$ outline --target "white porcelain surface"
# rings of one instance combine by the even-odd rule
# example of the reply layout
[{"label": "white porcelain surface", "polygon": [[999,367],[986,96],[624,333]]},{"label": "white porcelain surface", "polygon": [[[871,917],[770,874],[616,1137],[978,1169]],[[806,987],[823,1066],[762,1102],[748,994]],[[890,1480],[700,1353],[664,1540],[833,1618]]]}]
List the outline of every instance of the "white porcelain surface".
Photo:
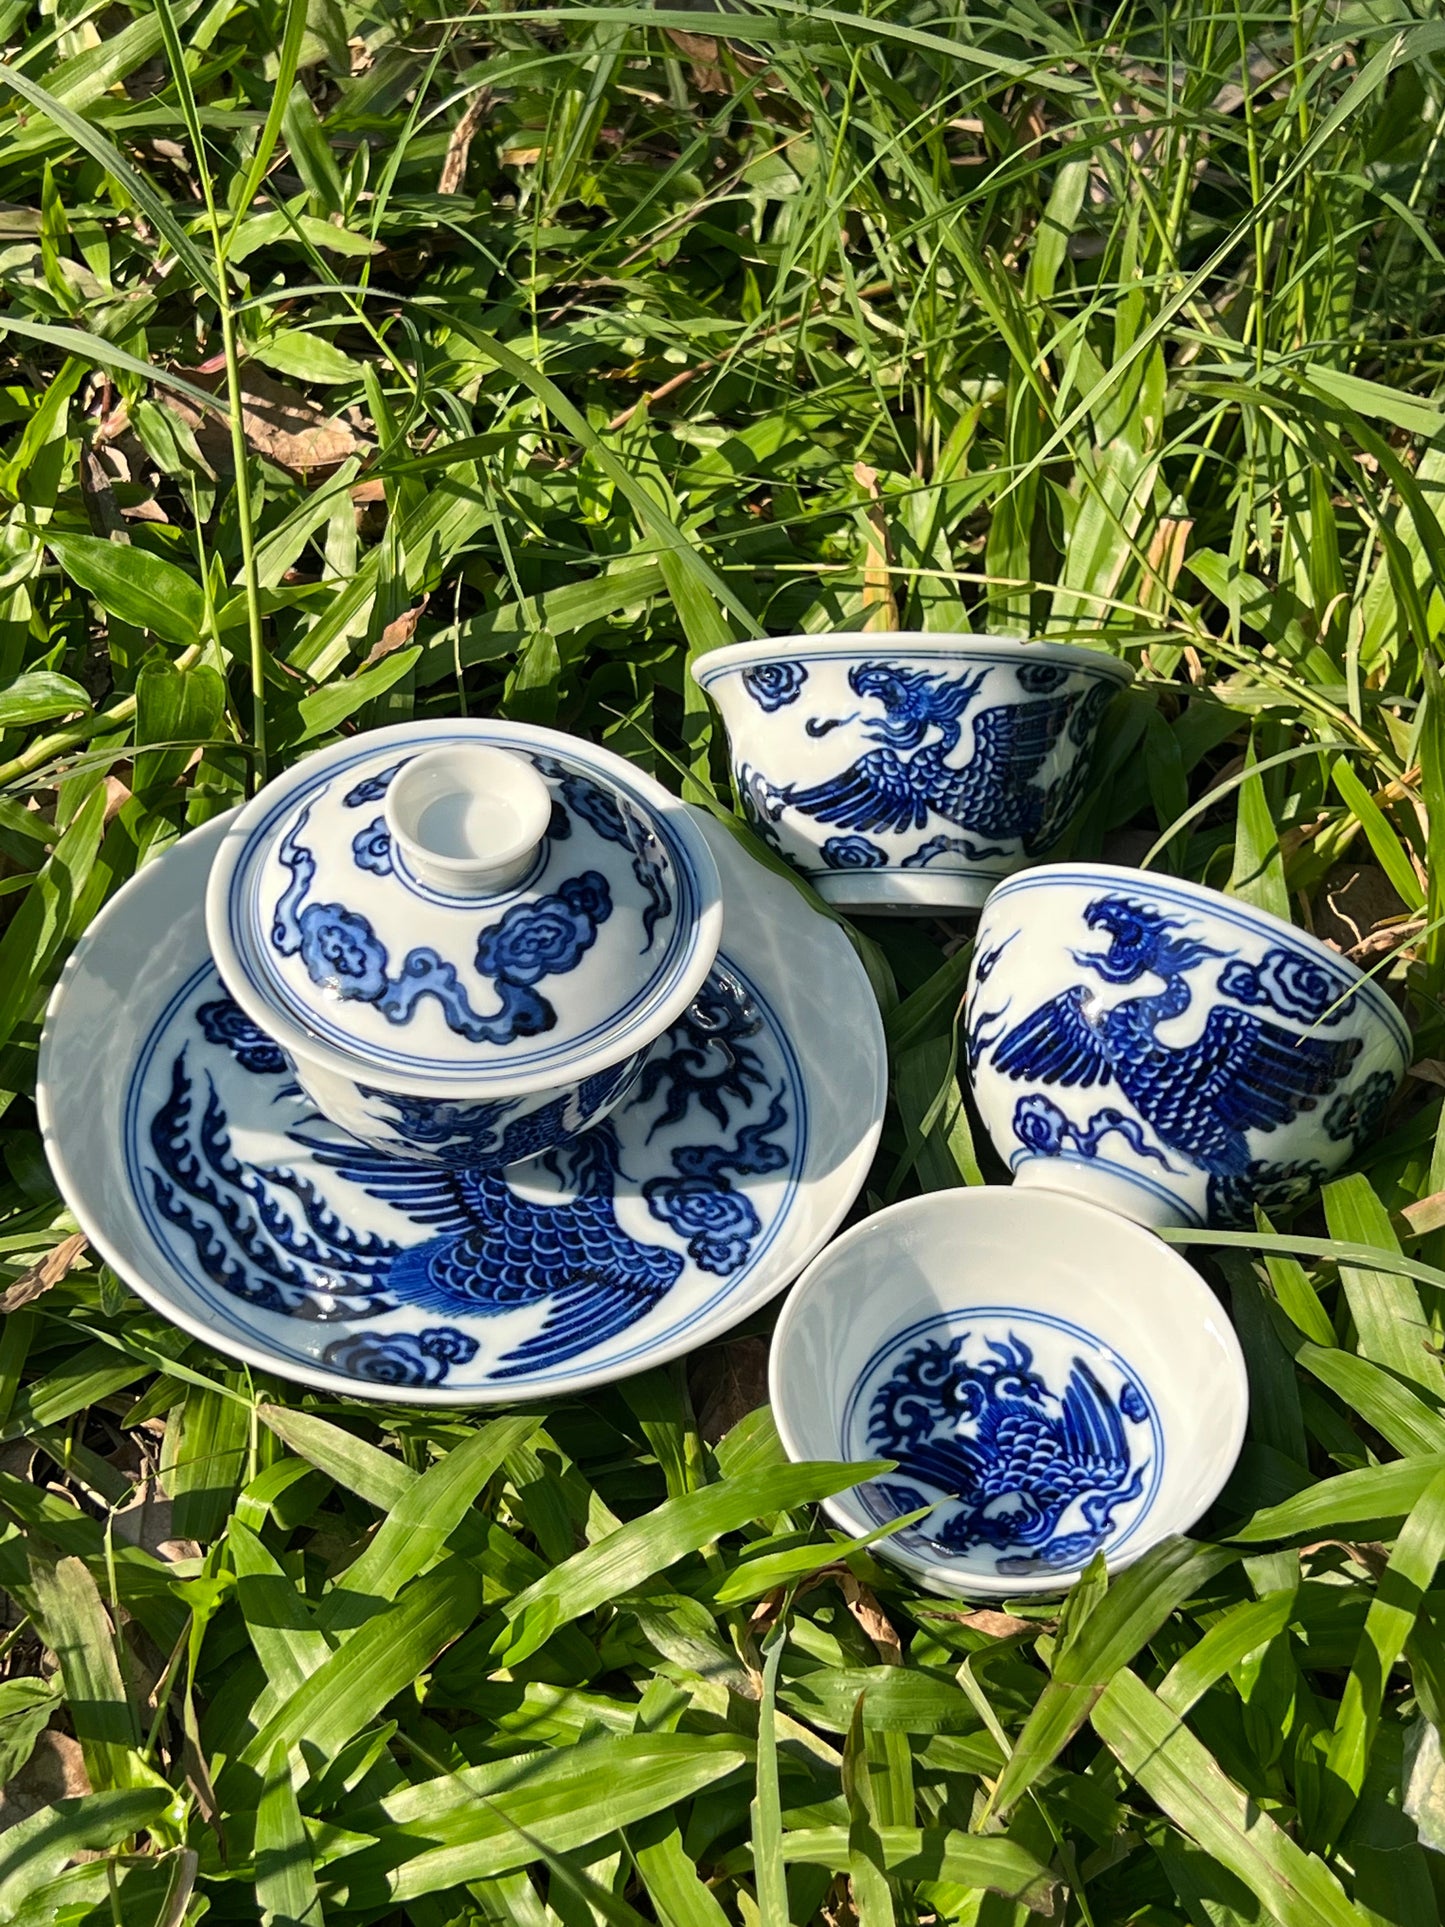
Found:
[{"label": "white porcelain surface", "polygon": [[1304,932],[1232,897],[1176,879],[1103,864],[1044,866],[1003,883],[988,899],[978,926],[966,1005],[967,1056],[976,1102],[995,1145],[1022,1186],[1071,1191],[1148,1224],[1252,1224],[1255,1203],[1270,1211],[1300,1200],[1341,1167],[1375,1131],[1409,1061],[1409,1031],[1388,997],[1352,965]]},{"label": "white porcelain surface", "polygon": [[1048,850],[1080,803],[1097,726],[1111,696],[1133,676],[1128,664],[1103,652],[1046,643],[974,636],[881,633],[794,637],[737,644],[701,656],[692,671],[724,716],[739,796],[758,832],[800,868],[829,903],[874,915],[979,907],[993,883]]},{"label": "white porcelain surface", "polygon": [[209,942],[226,986],[254,1023],[286,1049],[305,1088],[334,1121],[383,1150],[456,1162],[538,1153],[591,1125],[627,1092],[645,1048],[675,1022],[701,988],[716,955],[722,918],[717,869],[706,842],[678,799],[618,757],[567,735],[502,721],[402,724],[333,745],[277,779],[240,812],[219,851],[206,894]]},{"label": "white porcelain surface", "polygon": [[879,1212],[840,1236],[800,1278],[776,1326],[770,1365],[771,1407],[785,1448],[792,1459],[895,1460],[896,1471],[823,1502],[835,1525],[857,1536],[933,1502],[927,1517],[874,1547],[928,1591],[981,1599],[1056,1592],[1068,1587],[1097,1550],[1118,1571],[1169,1534],[1186,1531],[1217,1497],[1238,1456],[1247,1417],[1247,1379],[1237,1340],[1217,1300],[1191,1266],[1150,1232],[1079,1198],[1007,1187],[970,1187],[927,1194]]},{"label": "white porcelain surface", "polygon": [[655,1044],[631,1099],[591,1132],[507,1172],[446,1168],[377,1155],[327,1125],[294,1081],[283,1053],[226,994],[207,951],[202,903],[213,856],[233,824],[224,819],[184,838],[121,890],[78,945],[52,998],[41,1046],[38,1101],[45,1142],[60,1187],[96,1249],[148,1303],[218,1350],[328,1392],[445,1405],[478,1405],[578,1389],[641,1370],[711,1340],[775,1295],[822,1246],[861,1189],[877,1142],[887,1086],[882,1026],[865,973],[841,930],[808,910],[790,884],[758,868],[723,829],[690,812],[687,826],[716,857],[726,903],[723,951],[690,1006]]}]

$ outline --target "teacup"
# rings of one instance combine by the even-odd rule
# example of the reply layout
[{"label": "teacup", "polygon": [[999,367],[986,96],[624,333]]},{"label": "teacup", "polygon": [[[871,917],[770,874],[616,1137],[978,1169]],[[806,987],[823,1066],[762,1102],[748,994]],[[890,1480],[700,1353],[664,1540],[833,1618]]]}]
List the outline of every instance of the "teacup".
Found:
[{"label": "teacup", "polygon": [[732,645],[703,655],[693,666],[694,678],[716,703],[726,725],[738,794],[756,831],[807,875],[824,900],[842,909],[881,915],[979,907],[995,883],[1049,850],[1082,800],[1098,724],[1111,698],[1134,673],[1126,663],[1101,651],[1039,642],[961,635],[879,633],[793,637]]},{"label": "teacup", "polygon": [[777,1323],[770,1363],[770,1398],[780,1439],[793,1460],[893,1460],[895,1469],[823,1502],[835,1525],[857,1537],[931,1507],[872,1548],[929,1591],[975,1597],[1011,1597],[1064,1590],[1099,1551],[1114,1572],[1170,1534],[1187,1530],[1217,1497],[1239,1453],[1247,1414],[1247,1378],[1238,1342],[1217,1300],[1185,1260],[1145,1229],[1083,1200],[993,1186],[937,1191],[883,1210],[838,1238],[803,1274]]},{"label": "teacup", "polygon": [[1248,1224],[1256,1204],[1270,1212],[1300,1200],[1341,1167],[1375,1130],[1409,1063],[1410,1033],[1388,996],[1349,962],[1303,931],[1240,900],[1179,879],[1106,864],[1047,865],[1000,884],[983,909],[976,937],[965,1016],[968,1064],[980,1114],[1017,1184],[1076,1193],[1151,1226]]}]

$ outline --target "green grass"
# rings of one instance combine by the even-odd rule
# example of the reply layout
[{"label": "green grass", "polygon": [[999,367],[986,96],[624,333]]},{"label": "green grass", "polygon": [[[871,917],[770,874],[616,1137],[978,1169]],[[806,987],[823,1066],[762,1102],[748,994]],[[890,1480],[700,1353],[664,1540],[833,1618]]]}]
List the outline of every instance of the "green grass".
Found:
[{"label": "green grass", "polygon": [[[1445,1324],[1445,903],[1445,409],[1442,388],[1445,24],[1401,0],[1241,11],[1238,5],[759,0],[722,23],[628,6],[436,11],[401,0],[0,2],[10,64],[0,67],[0,1267],[13,1289],[0,1338],[0,1781],[0,1917],[14,1923],[395,1922],[591,1927],[1018,1922],[1434,1927],[1445,1882],[1402,1805],[1402,1777],[1445,1715]],[[1359,1171],[1275,1226],[1190,1244],[1246,1341],[1254,1411],[1240,1468],[1199,1534],[1053,1606],[976,1614],[916,1595],[865,1552],[842,1562],[813,1501],[844,1475],[784,1466],[755,1373],[767,1320],[729,1347],[569,1403],[475,1418],[319,1401],[188,1344],[76,1245],[38,1144],[32,1099],[39,1017],[68,947],[136,866],[335,733],[418,716],[498,713],[573,729],[726,802],[719,734],[684,673],[689,657],[729,637],[871,625],[1051,633],[1127,653],[1142,675],[1112,712],[1074,848],[1206,879],[1357,948],[1411,1014],[1420,1064]],[[870,1195],[1001,1179],[956,1084],[957,931],[923,922],[863,932],[895,1048],[895,1099]]]}]

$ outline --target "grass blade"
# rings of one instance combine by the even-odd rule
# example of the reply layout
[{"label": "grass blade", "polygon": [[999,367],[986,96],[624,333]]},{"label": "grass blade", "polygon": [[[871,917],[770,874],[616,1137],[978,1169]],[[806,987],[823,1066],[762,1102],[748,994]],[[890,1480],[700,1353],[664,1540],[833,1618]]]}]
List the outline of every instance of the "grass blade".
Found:
[{"label": "grass blade", "polygon": [[556,1628],[626,1592],[687,1554],[756,1519],[818,1500],[877,1474],[885,1461],[841,1464],[803,1462],[729,1480],[668,1500],[647,1516],[623,1526],[540,1579],[507,1605],[508,1628],[498,1636],[498,1655],[512,1666],[538,1649]]},{"label": "grass blade", "polygon": [[1206,1748],[1170,1714],[1133,1672],[1126,1669],[1106,1689],[1090,1715],[1095,1731],[1125,1769],[1176,1824],[1249,1888],[1281,1927],[1359,1927],[1360,1915],[1324,1863],[1300,1849],[1283,1829],[1233,1785]]},{"label": "grass blade", "polygon": [[1174,1538],[1159,1544],[1114,1581],[1068,1643],[1062,1641],[1055,1655],[1052,1676],[1038,1700],[991,1795],[990,1808],[1002,1813],[1017,1802],[1080,1728],[1111,1679],[1128,1664],[1181,1602],[1198,1590],[1239,1556],[1227,1549]]},{"label": "grass blade", "polygon": [[57,1656],[69,1706],[92,1786],[103,1792],[151,1788],[157,1782],[139,1757],[139,1731],[121,1674],[111,1624],[93,1578],[79,1558],[66,1557],[51,1568],[37,1562],[32,1566],[31,1581],[36,1618],[47,1643]]},{"label": "grass blade", "polygon": [[760,1927],[788,1927],[790,1915],[783,1865],[783,1836],[778,1770],[777,1731],[777,1694],[778,1678],[787,1637],[786,1613],[779,1615],[764,1641],[763,1656],[764,1661],[758,1716],[758,1754],[754,1797],[749,1807],[752,1870]]},{"label": "grass blade", "polygon": [[0,85],[8,85],[33,108],[42,113],[100,166],[105,174],[121,186],[167,242],[196,285],[214,301],[219,302],[219,290],[211,269],[170,207],[145,177],[132,167],[117,147],[79,114],[54,97],[13,64],[0,61]]},{"label": "grass blade", "polygon": [[1429,1484],[1406,1520],[1378,1586],[1339,1708],[1325,1766],[1324,1798],[1320,1826],[1322,1840],[1334,1844],[1363,1788],[1391,1670],[1404,1650],[1445,1551],[1445,1474],[1442,1470]]},{"label": "grass blade", "polygon": [[312,1857],[291,1773],[288,1748],[283,1742],[276,1745],[266,1772],[256,1813],[256,1896],[264,1927],[319,1927],[323,1919]]}]

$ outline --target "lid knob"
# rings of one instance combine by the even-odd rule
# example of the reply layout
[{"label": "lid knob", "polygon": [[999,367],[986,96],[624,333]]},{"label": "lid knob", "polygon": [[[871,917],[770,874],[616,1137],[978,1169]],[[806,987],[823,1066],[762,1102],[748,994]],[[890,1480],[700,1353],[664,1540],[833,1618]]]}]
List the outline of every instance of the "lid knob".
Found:
[{"label": "lid knob", "polygon": [[384,812],[387,829],[405,865],[420,881],[454,896],[491,896],[506,890],[526,873],[548,828],[553,802],[546,784],[529,761],[512,752],[466,741],[422,752],[406,763],[388,787]]}]

